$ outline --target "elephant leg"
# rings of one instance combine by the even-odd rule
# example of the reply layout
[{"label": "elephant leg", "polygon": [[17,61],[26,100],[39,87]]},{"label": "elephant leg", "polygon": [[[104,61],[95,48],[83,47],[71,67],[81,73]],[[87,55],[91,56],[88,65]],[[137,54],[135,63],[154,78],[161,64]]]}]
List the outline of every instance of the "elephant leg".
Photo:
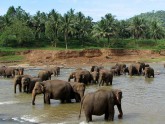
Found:
[{"label": "elephant leg", "polygon": [[23,85],[19,84],[19,91],[22,92],[22,86]]},{"label": "elephant leg", "polygon": [[114,106],[112,104],[109,109],[109,115],[108,120],[113,121],[114,119],[114,112],[115,114]]},{"label": "elephant leg", "polygon": [[17,84],[14,84],[14,93],[16,93],[16,88]]},{"label": "elephant leg", "polygon": [[46,104],[45,95],[44,93],[43,101],[44,99],[44,104]]},{"label": "elephant leg", "polygon": [[121,104],[119,105],[117,105],[117,106],[119,113],[118,117],[120,120],[123,116],[123,114]]},{"label": "elephant leg", "polygon": [[80,96],[76,94],[75,93],[75,98],[76,102],[80,102],[81,100]]},{"label": "elephant leg", "polygon": [[45,94],[45,99],[44,103],[49,104],[50,104],[50,98],[49,94]]},{"label": "elephant leg", "polygon": [[104,120],[108,121],[109,116],[109,112],[108,111],[105,113]]},{"label": "elephant leg", "polygon": [[88,113],[90,112],[85,112],[86,121],[88,122],[92,121],[92,114]]}]

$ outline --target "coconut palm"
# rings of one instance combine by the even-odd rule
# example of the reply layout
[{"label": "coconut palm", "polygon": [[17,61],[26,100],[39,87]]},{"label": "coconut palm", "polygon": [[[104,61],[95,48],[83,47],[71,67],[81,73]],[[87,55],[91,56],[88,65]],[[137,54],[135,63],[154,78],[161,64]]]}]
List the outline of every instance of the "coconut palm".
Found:
[{"label": "coconut palm", "polygon": [[71,35],[74,34],[75,30],[73,27],[75,26],[73,26],[74,24],[73,20],[74,16],[74,10],[73,9],[69,9],[71,10],[64,14],[64,15],[61,19],[61,31],[62,31],[64,35],[65,45],[67,50],[68,48],[68,35],[71,34]]},{"label": "coconut palm", "polygon": [[115,17],[110,14],[106,14],[105,17],[102,17],[101,21],[99,21],[93,28],[93,32],[92,30],[93,36],[98,37],[102,37],[107,38],[108,42],[108,48],[110,45],[110,38],[114,36],[116,33],[116,29],[117,31],[116,26],[116,22]]},{"label": "coconut palm", "polygon": [[48,20],[45,25],[45,29],[46,27],[45,32],[46,36],[51,40],[52,44],[52,46],[56,47],[58,39],[58,33],[60,29],[60,21],[61,15],[53,9],[48,15]]},{"label": "coconut palm", "polygon": [[155,39],[155,40],[159,39],[164,38],[165,35],[164,30],[165,32],[164,28],[159,21],[155,20],[154,19],[151,23],[150,28],[150,32],[151,38]]},{"label": "coconut palm", "polygon": [[145,31],[147,30],[147,26],[146,21],[144,18],[140,18],[136,16],[137,17],[134,17],[129,28],[132,33],[134,39],[135,37],[135,39],[144,38],[145,36]]}]

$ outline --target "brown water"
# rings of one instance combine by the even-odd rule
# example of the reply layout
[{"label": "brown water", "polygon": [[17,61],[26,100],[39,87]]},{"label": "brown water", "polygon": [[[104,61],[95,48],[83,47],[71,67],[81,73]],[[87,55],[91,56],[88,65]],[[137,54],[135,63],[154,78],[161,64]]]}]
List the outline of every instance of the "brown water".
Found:
[{"label": "brown water", "polygon": [[[123,75],[119,77],[114,77],[113,83],[113,87],[104,87],[107,88],[120,88],[123,92],[122,106],[124,115],[122,120],[117,119],[118,112],[115,106],[116,113],[115,111],[115,118],[113,122],[105,122],[103,116],[93,116],[93,120],[92,124],[109,124],[107,123],[116,124],[163,124],[165,121],[165,81],[164,83],[165,77],[165,70],[161,64],[150,64],[155,70],[155,72],[160,72],[160,75],[155,75],[155,78],[146,79],[142,76],[137,76],[131,77],[127,75],[125,76]],[[51,105],[43,105],[43,96],[41,95],[37,96],[36,101],[36,105],[34,106],[31,105],[31,94],[20,93],[14,94],[13,85],[13,79],[7,79],[1,78],[0,81],[0,123],[7,123],[5,124],[14,123],[23,123],[27,124],[34,123],[49,123],[72,124],[82,124],[86,123],[85,120],[84,113],[82,110],[82,115],[80,120],[78,120],[80,105],[79,103],[64,104],[60,104],[59,100],[51,100]],[[61,69],[61,75],[57,78],[60,79],[67,80],[69,73],[75,69]],[[37,69],[26,69],[24,74],[30,74],[36,76],[39,70]],[[85,93],[91,92],[100,88],[97,85],[87,86]],[[106,67],[110,69],[110,66]]]}]

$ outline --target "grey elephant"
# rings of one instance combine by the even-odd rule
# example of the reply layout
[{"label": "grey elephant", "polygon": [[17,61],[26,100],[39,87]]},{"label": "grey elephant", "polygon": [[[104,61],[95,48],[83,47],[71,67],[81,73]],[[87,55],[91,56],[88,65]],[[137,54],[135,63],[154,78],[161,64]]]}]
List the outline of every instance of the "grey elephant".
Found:
[{"label": "grey elephant", "polygon": [[5,70],[5,77],[9,78],[10,77],[14,77],[15,75],[15,71],[18,70],[14,67],[7,67]]},{"label": "grey elephant", "polygon": [[22,67],[19,67],[15,68],[15,75],[24,75],[24,68]]},{"label": "grey elephant", "polygon": [[5,76],[5,71],[7,67],[5,66],[1,66],[0,69],[0,76]]},{"label": "grey elephant", "polygon": [[18,84],[19,88],[19,91],[22,92],[22,85],[21,81],[23,77],[32,77],[29,75],[16,75],[14,78],[14,93],[16,93],[16,88]]},{"label": "grey elephant", "polygon": [[152,76],[154,79],[154,69],[151,67],[145,67],[144,74],[147,79],[147,77],[150,78]]},{"label": "grey elephant", "polygon": [[113,121],[114,119],[114,107],[116,104],[119,112],[118,119],[119,117],[119,119],[123,117],[122,106],[121,108],[122,91],[117,89],[113,90],[112,90],[98,89],[100,90],[90,93],[86,94],[82,99],[81,101],[81,105],[79,117],[80,119],[81,114],[81,110],[83,107],[85,113],[86,121],[88,122],[92,121],[92,115],[101,115],[105,114],[104,118],[105,120],[109,120]]},{"label": "grey elephant", "polygon": [[92,77],[89,71],[85,69],[80,69],[82,68],[78,69],[77,69],[69,75],[68,80],[69,81],[72,79],[74,79],[75,82],[78,82],[86,84],[91,83]]},{"label": "grey elephant", "polygon": [[135,65],[133,64],[132,64],[128,67],[128,71],[130,76],[137,75],[138,75],[138,71]]},{"label": "grey elephant", "polygon": [[104,69],[102,69],[100,70],[99,79],[99,86],[102,85],[103,86],[105,82],[107,86],[108,85],[110,85],[108,84],[112,85],[113,78],[113,74],[109,71],[111,70]]},{"label": "grey elephant", "polygon": [[69,82],[73,89],[73,92],[72,99],[75,99],[77,101],[75,102],[80,102],[83,96],[84,96],[85,88],[85,84],[77,82]]},{"label": "grey elephant", "polygon": [[76,82],[78,82],[83,83],[87,85],[89,83],[91,83],[92,77],[89,71],[85,69],[80,70],[76,71],[75,76]]},{"label": "grey elephant", "polygon": [[99,79],[99,72],[97,71],[92,71],[94,72],[90,72],[91,76],[91,83],[93,84],[94,82],[94,84],[98,83]]},{"label": "grey elephant", "polygon": [[23,77],[21,81],[23,91],[27,93],[32,93],[32,91],[34,87],[36,82],[41,82],[41,79],[36,77],[33,77],[29,76],[31,77],[27,76],[25,77]]},{"label": "grey elephant", "polygon": [[68,78],[68,82],[72,81],[70,80],[73,79],[75,83],[76,79],[76,76],[75,78],[76,74],[76,71],[73,72],[72,71]]},{"label": "grey elephant", "polygon": [[51,76],[53,73],[48,70],[41,70],[40,72],[39,70],[38,77],[39,78],[41,79],[41,81],[51,80]]},{"label": "grey elephant", "polygon": [[32,104],[35,105],[35,101],[36,95],[43,93],[44,95],[44,103],[46,104],[50,104],[50,99],[54,99],[62,101],[60,102],[63,103],[65,102],[70,103],[71,101],[71,96],[73,92],[73,90],[71,86],[68,82],[61,80],[49,80],[45,81],[40,83],[41,82],[36,82],[32,92]]}]

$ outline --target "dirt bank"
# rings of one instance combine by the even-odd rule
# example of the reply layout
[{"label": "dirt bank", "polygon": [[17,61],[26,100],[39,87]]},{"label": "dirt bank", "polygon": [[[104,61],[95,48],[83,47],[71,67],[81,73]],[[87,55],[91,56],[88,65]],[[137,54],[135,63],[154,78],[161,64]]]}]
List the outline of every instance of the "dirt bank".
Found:
[{"label": "dirt bank", "polygon": [[96,49],[89,49],[87,50],[79,50],[81,51],[72,50],[33,50],[26,52],[23,53],[26,57],[25,63],[29,63],[31,65],[53,65],[70,66],[74,66],[93,65],[105,65],[110,63],[123,62],[128,63],[132,62],[143,61],[146,59],[153,59],[163,57],[165,57],[165,52],[163,51],[159,52],[155,52],[151,50],[124,50],[104,49],[100,49],[102,50]]}]

